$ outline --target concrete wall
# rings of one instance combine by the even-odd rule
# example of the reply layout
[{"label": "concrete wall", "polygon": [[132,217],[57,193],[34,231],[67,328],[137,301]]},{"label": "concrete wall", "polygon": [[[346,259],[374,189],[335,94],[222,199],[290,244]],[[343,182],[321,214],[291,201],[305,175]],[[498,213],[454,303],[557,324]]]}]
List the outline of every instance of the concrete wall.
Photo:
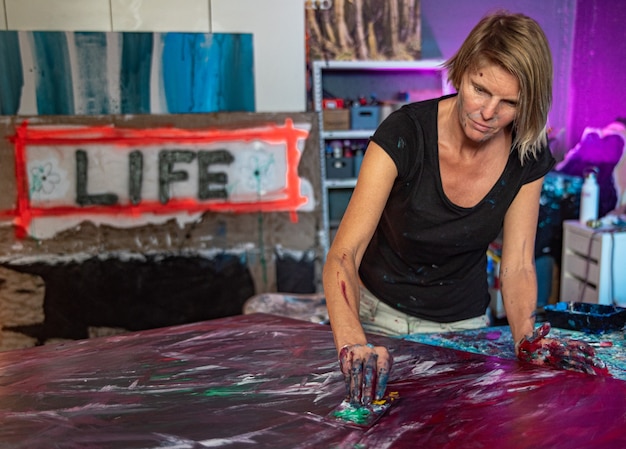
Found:
[{"label": "concrete wall", "polygon": [[[305,180],[314,194],[312,209],[306,211],[278,208],[273,200],[268,208],[237,212],[210,210],[199,214],[191,209],[179,209],[174,217],[155,223],[146,223],[139,214],[120,213],[121,209],[103,211],[114,220],[103,224],[102,217],[90,215],[99,209],[90,206],[59,210],[60,216],[48,211],[49,219],[66,221],[65,228],[49,238],[38,238],[31,232],[22,233],[24,220],[36,219],[28,207],[20,208],[15,170],[17,155],[9,139],[23,123],[24,117],[4,117],[0,119],[0,198],[6,209],[0,208],[0,350],[32,346],[62,338],[84,338],[110,332],[145,329],[240,314],[245,301],[256,294],[275,291],[309,293],[317,290],[322,252],[318,233],[321,227],[319,144],[316,114],[304,113],[229,113],[178,115],[94,116],[38,116],[29,118],[29,127],[62,125],[67,129],[115,125],[116,129],[135,130],[162,129],[188,132],[214,130],[279,129],[290,119],[295,124],[309,125],[310,133],[295,146],[295,138],[286,137],[299,156],[292,159],[300,179]],[[248,148],[239,142],[233,142],[232,154]],[[275,133],[266,139],[268,148],[278,141]],[[258,145],[263,139],[256,138],[252,145]],[[118,178],[128,179],[128,175],[119,173]],[[74,218],[83,219],[72,225]]]}]

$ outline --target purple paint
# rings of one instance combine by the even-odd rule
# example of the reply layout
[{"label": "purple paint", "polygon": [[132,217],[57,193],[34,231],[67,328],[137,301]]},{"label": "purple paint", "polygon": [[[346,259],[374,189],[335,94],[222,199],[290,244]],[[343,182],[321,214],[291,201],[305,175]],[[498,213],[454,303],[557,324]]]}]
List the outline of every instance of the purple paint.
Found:
[{"label": "purple paint", "polygon": [[485,339],[490,340],[497,340],[501,337],[502,333],[501,331],[497,330],[496,331],[492,331],[485,333]]}]

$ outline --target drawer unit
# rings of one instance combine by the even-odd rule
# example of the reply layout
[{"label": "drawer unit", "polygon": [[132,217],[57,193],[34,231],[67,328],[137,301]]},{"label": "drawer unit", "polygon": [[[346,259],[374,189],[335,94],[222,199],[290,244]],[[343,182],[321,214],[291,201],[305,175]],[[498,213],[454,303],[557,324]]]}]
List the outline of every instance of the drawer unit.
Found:
[{"label": "drawer unit", "polygon": [[560,300],[567,302],[583,302],[607,305],[615,304],[626,307],[626,229],[607,228],[593,229],[581,224],[575,220],[566,220],[563,225],[563,248],[561,272],[561,285]]}]

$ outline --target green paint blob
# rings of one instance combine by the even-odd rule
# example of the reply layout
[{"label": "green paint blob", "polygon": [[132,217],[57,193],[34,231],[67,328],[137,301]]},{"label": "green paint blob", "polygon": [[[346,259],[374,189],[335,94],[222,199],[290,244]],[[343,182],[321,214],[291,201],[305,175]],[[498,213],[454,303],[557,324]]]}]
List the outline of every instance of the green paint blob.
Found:
[{"label": "green paint blob", "polygon": [[245,386],[238,386],[235,385],[231,386],[215,387],[204,391],[201,395],[208,397],[222,397],[236,395],[244,393],[250,391],[249,387]]},{"label": "green paint blob", "polygon": [[369,418],[372,413],[367,407],[358,407],[350,406],[340,410],[336,410],[333,414],[334,417],[357,424],[367,424]]}]

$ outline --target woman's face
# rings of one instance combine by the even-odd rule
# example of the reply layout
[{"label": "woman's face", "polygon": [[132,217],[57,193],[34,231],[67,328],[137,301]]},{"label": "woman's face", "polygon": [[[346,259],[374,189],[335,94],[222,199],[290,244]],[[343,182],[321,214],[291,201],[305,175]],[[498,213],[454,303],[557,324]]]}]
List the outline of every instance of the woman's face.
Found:
[{"label": "woman's face", "polygon": [[467,71],[463,77],[458,94],[458,112],[461,125],[467,137],[474,142],[483,142],[488,140],[499,133],[510,125],[516,117],[519,100],[519,83],[516,77],[498,65],[490,63],[483,63],[475,70]]}]

